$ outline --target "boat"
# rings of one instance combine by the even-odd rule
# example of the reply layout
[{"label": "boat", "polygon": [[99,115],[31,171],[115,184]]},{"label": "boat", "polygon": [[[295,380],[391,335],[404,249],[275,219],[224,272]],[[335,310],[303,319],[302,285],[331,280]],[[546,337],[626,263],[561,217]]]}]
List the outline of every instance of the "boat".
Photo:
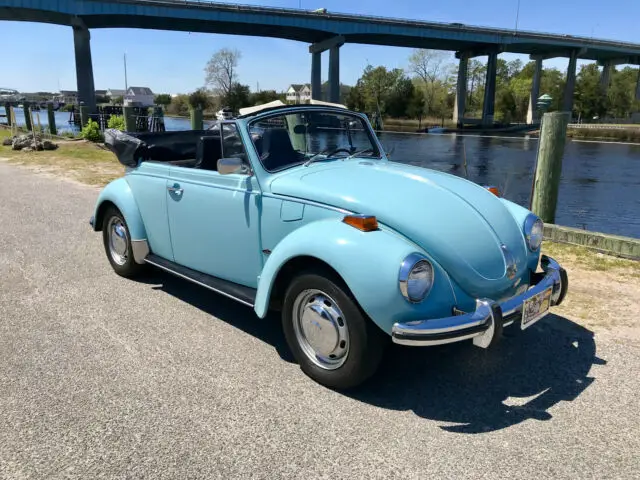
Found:
[{"label": "boat", "polygon": [[228,108],[227,106],[216,112],[216,119],[219,120],[229,120],[233,119],[233,113],[232,109]]}]

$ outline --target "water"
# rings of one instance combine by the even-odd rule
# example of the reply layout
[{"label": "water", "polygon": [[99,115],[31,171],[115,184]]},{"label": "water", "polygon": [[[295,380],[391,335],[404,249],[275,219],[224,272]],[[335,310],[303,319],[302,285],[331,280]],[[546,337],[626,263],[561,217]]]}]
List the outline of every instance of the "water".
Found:
[{"label": "water", "polygon": [[[609,143],[571,142],[566,143],[555,223],[578,228],[640,238],[640,145],[629,145]],[[538,142],[535,138],[482,137],[466,135],[409,135],[384,133],[379,136],[387,151],[392,150],[391,159],[430,168],[467,178],[479,184],[498,186],[504,197],[528,208]],[[466,151],[467,173],[462,165]]]},{"label": "water", "polygon": [[[555,223],[589,230],[640,238],[640,145],[628,145],[611,143],[567,142],[565,152]],[[459,135],[412,135],[393,133],[381,133],[380,139],[393,160],[430,168],[467,178],[477,183],[497,186],[505,197],[525,207],[529,206],[533,173],[538,142],[536,138]],[[165,117],[166,130],[188,130],[190,125],[189,119]],[[56,112],[56,124],[59,130],[70,130],[68,112]],[[24,124],[24,117],[20,109],[16,109],[16,116],[19,124]],[[40,121],[44,126],[47,121],[46,111],[40,111]],[[466,153],[467,171],[463,166]],[[388,192],[401,195],[403,192]]]}]

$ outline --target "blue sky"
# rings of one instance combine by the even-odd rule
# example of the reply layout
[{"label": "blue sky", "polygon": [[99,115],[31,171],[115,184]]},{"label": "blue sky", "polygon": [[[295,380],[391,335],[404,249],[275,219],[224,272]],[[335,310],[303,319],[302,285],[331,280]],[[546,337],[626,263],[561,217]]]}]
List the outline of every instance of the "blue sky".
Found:
[{"label": "blue sky", "polygon": [[[255,90],[259,81],[260,89],[285,90],[290,83],[310,82],[310,59],[307,44],[278,39],[180,32],[122,29],[96,29],[91,32],[95,85],[97,89],[124,88],[123,53],[127,53],[128,85],[148,86],[156,93],[190,92],[204,84],[204,67],[209,57],[220,47],[238,48],[242,53],[239,68],[240,81]],[[72,28],[53,25],[17,22],[0,22],[0,30],[5,41],[5,61],[0,72],[0,86],[26,91],[51,91],[76,89]],[[520,0],[518,29],[589,36],[640,43],[640,0]],[[518,0],[394,0],[272,0],[258,1],[244,0],[239,3],[308,9],[323,8],[336,12],[355,13],[508,28],[514,29]],[[367,63],[395,68],[406,68],[411,49],[347,44],[341,50],[341,82],[353,85]],[[566,59],[553,59],[545,62],[545,66],[566,67]],[[327,76],[328,54],[323,56],[323,81]],[[504,54],[502,58],[528,58]]]}]

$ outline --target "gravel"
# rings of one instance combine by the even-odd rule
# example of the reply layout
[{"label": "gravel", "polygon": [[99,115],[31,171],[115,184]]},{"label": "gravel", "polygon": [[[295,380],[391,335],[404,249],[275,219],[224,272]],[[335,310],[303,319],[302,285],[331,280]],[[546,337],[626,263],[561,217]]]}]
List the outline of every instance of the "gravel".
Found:
[{"label": "gravel", "polygon": [[491,352],[465,344],[426,349],[390,347],[381,372],[363,388],[347,394],[331,391],[309,380],[291,360],[277,318],[257,319],[252,310],[166,274],[152,272],[141,281],[125,280],[112,273],[102,248],[101,236],[91,231],[88,224],[98,190],[21,169],[0,162],[0,461],[0,477],[5,478],[385,478],[638,478],[640,474],[640,375],[640,344],[609,335],[597,335],[563,317],[550,316],[524,332],[515,332]]}]

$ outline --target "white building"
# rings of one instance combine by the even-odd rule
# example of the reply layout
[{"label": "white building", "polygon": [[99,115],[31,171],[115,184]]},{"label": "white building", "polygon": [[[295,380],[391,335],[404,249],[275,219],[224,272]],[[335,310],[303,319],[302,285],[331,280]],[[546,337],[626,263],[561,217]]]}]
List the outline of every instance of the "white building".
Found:
[{"label": "white building", "polygon": [[286,98],[287,102],[294,103],[308,103],[311,99],[311,84],[291,84],[286,93]]},{"label": "white building", "polygon": [[151,89],[147,87],[129,87],[126,92],[124,99],[124,105],[139,106],[146,107],[154,105],[154,100],[155,96]]}]

